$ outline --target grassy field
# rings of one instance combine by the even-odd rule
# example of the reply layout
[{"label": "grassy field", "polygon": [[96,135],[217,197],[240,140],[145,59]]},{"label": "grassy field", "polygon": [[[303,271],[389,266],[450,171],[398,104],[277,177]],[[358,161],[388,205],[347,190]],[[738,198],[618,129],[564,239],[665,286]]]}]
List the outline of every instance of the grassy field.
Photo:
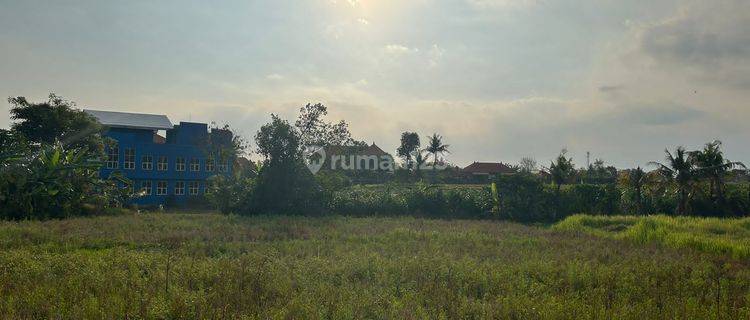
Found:
[{"label": "grassy field", "polygon": [[252,318],[315,319],[379,318],[398,319],[435,318],[570,319],[748,319],[750,315],[750,268],[748,262],[723,255],[571,232],[501,222],[428,220],[412,218],[280,217],[239,217],[210,214],[144,214],[72,219],[61,221],[0,223],[0,319],[49,318],[131,319],[136,318]]},{"label": "grassy field", "polygon": [[654,243],[676,248],[688,248],[725,255],[740,259],[750,259],[750,218],[734,219],[657,216],[638,217],[634,216],[597,216],[577,215],[570,217],[555,225],[554,229],[573,231],[579,231],[599,236],[628,240],[643,244],[648,243]]}]

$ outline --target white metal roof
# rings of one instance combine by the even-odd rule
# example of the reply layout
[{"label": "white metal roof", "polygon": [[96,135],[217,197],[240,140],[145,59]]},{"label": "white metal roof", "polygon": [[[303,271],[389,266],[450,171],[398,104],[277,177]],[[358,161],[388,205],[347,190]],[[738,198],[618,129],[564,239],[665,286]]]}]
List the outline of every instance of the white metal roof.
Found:
[{"label": "white metal roof", "polygon": [[137,113],[118,112],[95,110],[83,110],[93,116],[103,125],[111,127],[116,127],[138,129],[163,130],[172,129],[173,125],[166,115],[145,114]]}]

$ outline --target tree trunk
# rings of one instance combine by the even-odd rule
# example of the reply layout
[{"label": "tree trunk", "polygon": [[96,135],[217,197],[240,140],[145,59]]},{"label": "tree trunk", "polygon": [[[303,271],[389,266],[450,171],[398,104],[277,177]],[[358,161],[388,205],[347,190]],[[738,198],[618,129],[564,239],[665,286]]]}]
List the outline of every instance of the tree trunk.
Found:
[{"label": "tree trunk", "polygon": [[560,205],[561,184],[556,184],[555,193],[555,208],[553,212],[553,221],[556,221],[559,213],[560,210],[561,212]]},{"label": "tree trunk", "polygon": [[679,190],[678,201],[678,205],[676,215],[680,216],[685,215],[687,204],[687,192],[685,188],[680,186]]},{"label": "tree trunk", "polygon": [[638,215],[642,215],[642,191],[640,186],[639,186],[635,188],[636,194],[636,212]]}]

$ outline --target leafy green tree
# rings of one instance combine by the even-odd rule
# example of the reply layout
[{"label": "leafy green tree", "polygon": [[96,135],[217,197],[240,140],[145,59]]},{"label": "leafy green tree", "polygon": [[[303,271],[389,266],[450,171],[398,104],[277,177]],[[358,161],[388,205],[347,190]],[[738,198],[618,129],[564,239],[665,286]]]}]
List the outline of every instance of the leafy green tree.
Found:
[{"label": "leafy green tree", "polygon": [[259,173],[253,195],[251,212],[266,214],[319,214],[324,210],[323,203],[322,190],[311,173],[304,164],[301,149],[300,133],[286,121],[281,119],[277,115],[272,115],[272,121],[261,127],[255,138],[258,154],[262,155],[265,159]]},{"label": "leafy green tree", "polygon": [[300,143],[303,148],[314,146],[324,147],[327,146],[365,146],[366,142],[358,141],[353,139],[346,122],[342,120],[337,123],[329,123],[322,118],[327,115],[327,107],[320,103],[315,104],[308,104],[300,109],[300,114],[294,125],[299,133],[299,137]]},{"label": "leafy green tree", "polygon": [[556,159],[552,161],[549,170],[550,175],[555,188],[555,200],[556,212],[552,219],[557,219],[557,215],[561,210],[560,204],[561,188],[562,185],[568,183],[575,173],[575,167],[571,158],[566,157],[567,150],[563,149]]},{"label": "leafy green tree", "polygon": [[103,152],[104,143],[101,134],[102,128],[94,118],[88,114],[75,108],[75,103],[64,99],[54,94],[50,94],[46,102],[36,103],[29,102],[26,98],[22,97],[9,98],[8,100],[11,105],[10,113],[12,121],[11,130],[19,134],[27,141],[36,146],[44,144],[52,144],[58,141],[67,147],[86,147],[93,152]]},{"label": "leafy green tree", "polygon": [[443,143],[442,141],[443,137],[435,133],[428,138],[428,145],[424,150],[433,155],[433,172],[435,171],[439,160],[438,155],[442,155],[445,153],[449,153],[449,145]]},{"label": "leafy green tree", "polygon": [[255,184],[253,179],[240,173],[235,173],[230,176],[218,175],[209,178],[207,185],[206,198],[213,206],[223,214],[236,213],[242,213],[251,206],[250,202],[252,198]]},{"label": "leafy green tree", "polygon": [[420,146],[420,140],[419,135],[415,132],[403,132],[401,135],[401,143],[397,151],[397,155],[405,160],[408,169],[413,167],[413,162],[412,156],[414,152],[418,150]]},{"label": "leafy green tree", "polygon": [[702,151],[697,151],[692,154],[699,174],[710,181],[711,196],[722,209],[725,203],[725,183],[724,179],[728,174],[730,170],[736,167],[741,167],[745,168],[744,164],[740,162],[733,162],[725,159],[721,147],[722,141],[716,140],[706,144]]},{"label": "leafy green tree", "polygon": [[692,159],[684,147],[681,146],[676,149],[674,154],[670,153],[669,150],[665,149],[666,157],[665,156],[666,163],[654,162],[648,163],[658,167],[659,172],[663,179],[663,183],[674,183],[677,187],[678,204],[676,210],[676,215],[684,215],[688,213],[688,204],[694,190],[694,183],[698,177],[698,172]]}]

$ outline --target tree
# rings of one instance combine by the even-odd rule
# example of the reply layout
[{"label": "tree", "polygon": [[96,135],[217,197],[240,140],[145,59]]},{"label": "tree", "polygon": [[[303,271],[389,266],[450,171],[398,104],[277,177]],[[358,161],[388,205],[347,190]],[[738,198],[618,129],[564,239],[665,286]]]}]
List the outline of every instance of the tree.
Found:
[{"label": "tree", "polygon": [[555,186],[555,196],[556,212],[552,219],[555,219],[560,210],[560,200],[561,186],[569,181],[575,172],[575,168],[571,158],[566,157],[567,150],[563,149],[556,159],[552,161],[549,169],[552,180]]},{"label": "tree", "polygon": [[420,145],[420,140],[419,135],[415,132],[403,132],[401,136],[401,142],[400,146],[397,150],[397,155],[405,160],[407,168],[412,168],[412,157],[413,153],[419,149]]},{"label": "tree", "polygon": [[633,195],[636,206],[636,214],[643,214],[643,208],[642,193],[643,187],[647,181],[647,175],[641,167],[637,167],[636,169],[632,169],[628,171],[626,185],[633,191]]},{"label": "tree", "polygon": [[304,164],[301,149],[300,133],[286,121],[281,119],[277,115],[272,115],[272,121],[262,127],[256,135],[255,139],[259,154],[265,157],[256,182],[249,212],[265,214],[320,214],[323,210],[323,203],[322,190],[311,173]]},{"label": "tree", "polygon": [[324,121],[323,117],[327,115],[327,107],[320,103],[315,104],[308,104],[300,109],[300,114],[295,123],[295,127],[299,132],[300,145],[304,148],[315,146],[323,147],[326,146],[363,146],[367,144],[353,139],[348,129],[348,124],[342,120],[335,124]]},{"label": "tree", "polygon": [[523,157],[519,162],[519,163],[518,167],[520,172],[530,173],[536,170],[537,170],[537,161],[532,157]]},{"label": "tree", "polygon": [[674,154],[670,153],[669,150],[665,149],[666,157],[665,156],[666,163],[652,162],[648,163],[658,167],[658,172],[663,178],[663,183],[675,183],[677,187],[678,203],[676,210],[676,215],[685,215],[688,211],[688,199],[692,196],[693,184],[696,179],[698,174],[693,161],[684,147],[680,146],[676,150]]},{"label": "tree", "polygon": [[67,148],[86,147],[94,152],[103,152],[103,140],[101,136],[102,126],[90,115],[80,110],[75,109],[75,103],[51,93],[46,102],[36,103],[29,102],[25,97],[8,98],[8,102],[13,106],[10,111],[11,119],[15,121],[11,126],[12,131],[18,133],[27,141],[37,147],[43,144],[52,144],[58,141]]},{"label": "tree", "polygon": [[716,140],[705,145],[703,150],[697,151],[692,154],[694,158],[698,173],[703,177],[707,178],[710,182],[711,195],[714,200],[720,207],[724,206],[725,200],[724,191],[725,187],[724,178],[728,174],[730,169],[737,167],[741,167],[745,168],[744,164],[740,162],[733,162],[725,159],[721,147],[722,141]]},{"label": "tree", "polygon": [[219,161],[233,164],[233,171],[239,169],[243,163],[239,162],[239,161],[249,147],[249,143],[227,124],[220,127],[213,123],[212,122],[208,136],[208,140],[205,145],[207,154],[215,159],[215,161]]},{"label": "tree", "polygon": [[433,155],[433,173],[436,169],[439,158],[438,159],[438,155],[441,155],[445,153],[449,153],[449,145],[443,144],[442,140],[442,136],[435,133],[428,138],[428,144],[425,150]]},{"label": "tree", "polygon": [[413,154],[414,160],[415,174],[417,178],[421,178],[422,174],[421,170],[427,161],[428,159],[424,155],[422,150],[418,149],[414,151],[414,156]]}]

